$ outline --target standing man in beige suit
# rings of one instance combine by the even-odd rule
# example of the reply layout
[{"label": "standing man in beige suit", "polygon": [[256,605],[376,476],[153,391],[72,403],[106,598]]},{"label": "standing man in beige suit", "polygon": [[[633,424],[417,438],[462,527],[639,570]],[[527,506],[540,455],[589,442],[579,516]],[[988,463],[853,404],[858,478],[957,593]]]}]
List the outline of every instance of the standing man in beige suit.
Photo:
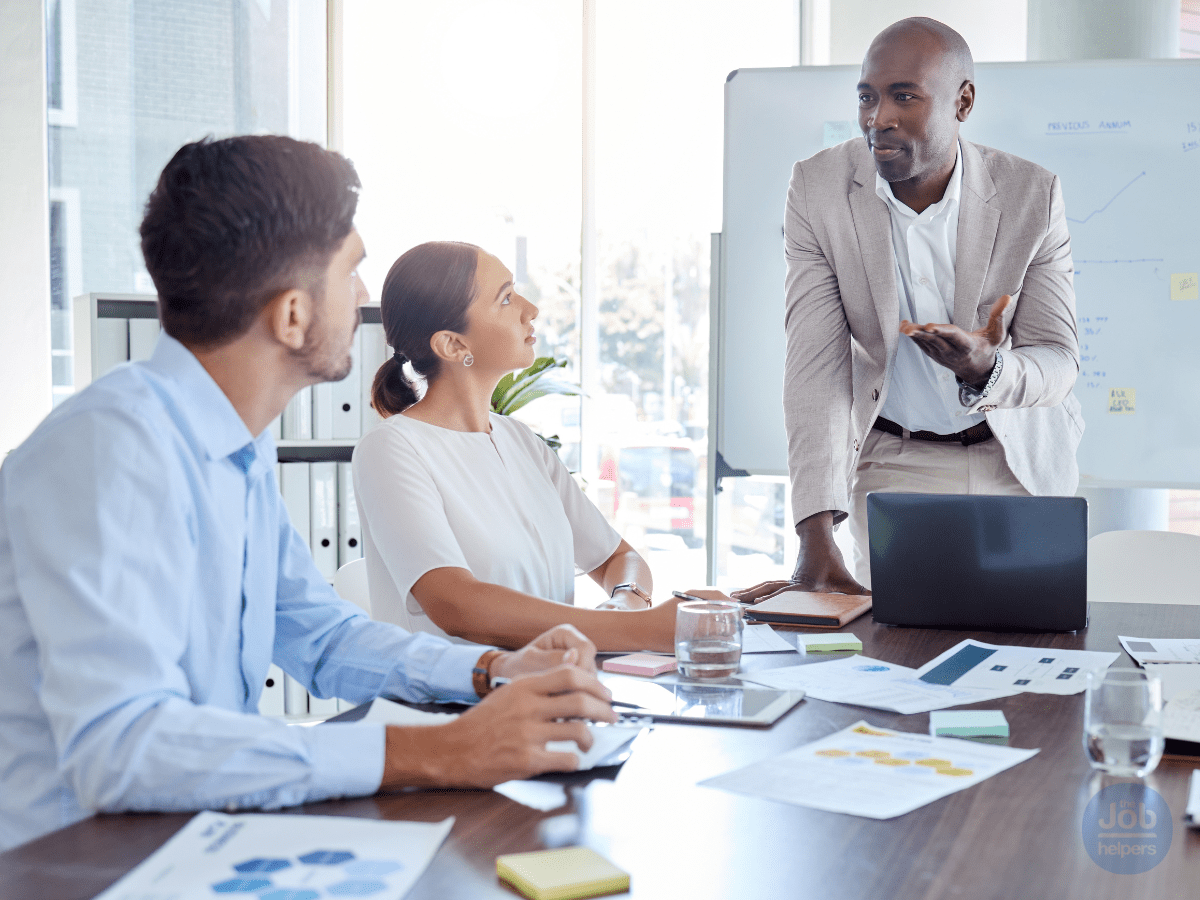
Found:
[{"label": "standing man in beige suit", "polygon": [[[1059,180],[1054,174],[1015,156],[958,139],[975,101],[972,55],[962,36],[938,21],[918,17],[897,22],[875,38],[864,59],[858,88],[859,122],[866,140],[854,139],[795,164],[786,205],[786,314],[785,409],[794,520],[802,544],[792,583],[809,590],[861,593],[869,584],[865,497],[871,491],[1041,495],[1074,493],[1079,479],[1075,453],[1084,426],[1072,392],[1079,366],[1070,244]],[[855,549],[853,576],[833,541],[833,525],[848,516]]]}]

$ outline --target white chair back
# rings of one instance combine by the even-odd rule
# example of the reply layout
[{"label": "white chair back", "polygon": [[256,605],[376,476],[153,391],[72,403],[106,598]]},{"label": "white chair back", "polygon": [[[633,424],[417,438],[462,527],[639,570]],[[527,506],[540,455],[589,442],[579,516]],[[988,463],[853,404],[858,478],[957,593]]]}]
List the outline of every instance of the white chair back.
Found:
[{"label": "white chair back", "polygon": [[1200,537],[1184,533],[1160,531],[1112,531],[1099,534],[1088,540],[1087,587],[1089,601],[1108,602],[1135,602],[1173,604],[1200,604]]},{"label": "white chair back", "polygon": [[368,583],[366,560],[361,558],[349,562],[339,568],[335,575],[333,586],[336,593],[344,599],[355,604],[364,610],[369,617],[372,615]]}]

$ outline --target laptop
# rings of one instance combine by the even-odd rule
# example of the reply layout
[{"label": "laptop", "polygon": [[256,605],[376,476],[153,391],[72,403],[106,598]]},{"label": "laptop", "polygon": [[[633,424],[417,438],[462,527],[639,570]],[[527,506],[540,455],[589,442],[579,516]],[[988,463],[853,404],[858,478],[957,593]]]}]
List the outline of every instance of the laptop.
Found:
[{"label": "laptop", "polygon": [[869,545],[874,619],[883,624],[937,628],[1000,631],[1066,632],[1087,627],[1087,503],[1083,498],[881,493],[867,495]]}]

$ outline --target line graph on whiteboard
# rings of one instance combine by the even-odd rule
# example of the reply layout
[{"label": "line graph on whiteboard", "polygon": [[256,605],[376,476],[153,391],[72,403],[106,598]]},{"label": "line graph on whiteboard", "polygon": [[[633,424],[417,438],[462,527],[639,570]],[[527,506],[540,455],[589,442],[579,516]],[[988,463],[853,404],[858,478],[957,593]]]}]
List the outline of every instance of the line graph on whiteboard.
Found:
[{"label": "line graph on whiteboard", "polygon": [[1080,219],[1067,216],[1067,221],[1077,224],[1085,224],[1095,216],[1106,211],[1112,203],[1134,184],[1139,180],[1144,177],[1147,173],[1143,171],[1122,187],[1102,206],[1094,210],[1084,218]]}]

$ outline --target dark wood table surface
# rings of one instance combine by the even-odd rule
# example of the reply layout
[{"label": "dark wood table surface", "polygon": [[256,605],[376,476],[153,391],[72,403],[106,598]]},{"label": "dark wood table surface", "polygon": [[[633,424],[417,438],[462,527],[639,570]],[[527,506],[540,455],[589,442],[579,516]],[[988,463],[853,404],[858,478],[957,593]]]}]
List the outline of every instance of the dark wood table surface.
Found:
[{"label": "dark wood table surface", "polygon": [[[496,855],[573,844],[590,846],[632,874],[632,896],[646,898],[789,898],[843,896],[849,898],[1176,898],[1200,894],[1200,834],[1186,829],[1182,820],[1192,763],[1168,758],[1145,781],[1165,798],[1174,819],[1173,841],[1162,863],[1138,875],[1112,875],[1093,862],[1082,844],[1083,809],[1100,787],[1118,780],[1092,772],[1081,746],[1083,696],[1019,695],[976,705],[1003,710],[1011,726],[1010,746],[1041,749],[1035,757],[990,779],[893,820],[875,821],[741,796],[696,785],[699,781],[821,738],[862,718],[885,727],[927,734],[928,714],[905,716],[809,699],[768,730],[672,724],[655,725],[622,767],[548,779],[563,786],[564,805],[543,813],[492,791],[428,791],[308,805],[288,812],[429,821],[456,816],[453,832],[409,895],[414,900],[515,896],[495,878]],[[117,815],[85,820],[0,855],[0,898],[88,898],[108,887],[189,821],[189,815]],[[965,638],[1049,648],[1121,651],[1117,634],[1157,637],[1200,637],[1200,607],[1096,603],[1089,628],[1076,634],[1003,634],[887,628],[864,617],[846,628],[862,638],[866,655],[916,668]],[[796,654],[745,656],[743,670],[797,664]],[[1115,667],[1135,665],[1123,652]],[[809,655],[810,663],[837,655]],[[796,631],[777,628],[792,641]]]}]

